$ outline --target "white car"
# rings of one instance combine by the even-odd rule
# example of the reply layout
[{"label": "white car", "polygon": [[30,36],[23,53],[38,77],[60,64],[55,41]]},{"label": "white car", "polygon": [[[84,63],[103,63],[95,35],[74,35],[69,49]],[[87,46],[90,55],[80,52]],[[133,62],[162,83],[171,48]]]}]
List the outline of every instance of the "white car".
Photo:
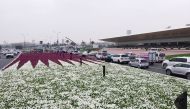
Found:
[{"label": "white car", "polygon": [[102,52],[96,54],[96,58],[99,59],[103,60],[108,57],[106,56],[109,54]]},{"label": "white car", "polygon": [[166,67],[166,73],[167,75],[176,74],[181,75],[185,75],[187,78],[188,79],[190,80],[190,63],[177,63],[179,64],[174,64],[176,65]]},{"label": "white car", "polygon": [[7,53],[6,56],[7,60],[9,58],[14,58],[14,54],[12,53]]},{"label": "white car", "polygon": [[124,54],[117,54],[119,55],[114,55],[111,57],[113,62],[122,63],[129,63],[129,60],[130,62],[129,56],[128,56]]},{"label": "white car", "polygon": [[179,63],[186,62],[190,62],[190,57],[176,57],[169,60],[166,60],[162,62],[162,66],[164,69],[168,66],[171,66]]},{"label": "white car", "polygon": [[141,68],[149,68],[149,63],[146,59],[142,58],[137,58],[132,60],[129,62],[130,67],[131,66]]}]

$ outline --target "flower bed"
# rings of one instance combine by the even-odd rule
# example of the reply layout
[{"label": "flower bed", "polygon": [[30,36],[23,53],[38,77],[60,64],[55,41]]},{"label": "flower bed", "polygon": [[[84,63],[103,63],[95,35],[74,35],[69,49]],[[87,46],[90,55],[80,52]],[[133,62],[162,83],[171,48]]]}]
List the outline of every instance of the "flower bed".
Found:
[{"label": "flower bed", "polygon": [[[10,70],[1,72],[0,77],[0,109],[9,108],[52,108],[75,109],[106,109],[117,109],[121,108],[136,109],[142,108],[153,109],[175,109],[174,101],[179,94],[182,93],[183,89],[190,89],[190,81],[182,79],[150,72],[144,70],[113,64],[106,64],[106,78],[102,77],[102,66],[94,64],[95,65],[85,65],[79,66],[75,65],[65,66],[54,65],[50,67],[47,67],[42,65],[38,66],[34,69],[14,70]],[[190,108],[190,102],[189,100],[190,96],[188,96],[188,105]]]}]

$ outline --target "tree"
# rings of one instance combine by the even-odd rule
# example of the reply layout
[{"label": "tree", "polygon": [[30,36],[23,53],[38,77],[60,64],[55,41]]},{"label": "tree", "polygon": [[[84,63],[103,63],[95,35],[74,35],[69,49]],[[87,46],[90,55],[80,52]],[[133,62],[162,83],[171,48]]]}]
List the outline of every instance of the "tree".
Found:
[{"label": "tree", "polygon": [[76,44],[77,43],[71,42],[70,45],[75,46]]},{"label": "tree", "polygon": [[67,45],[69,42],[69,40],[66,40]]},{"label": "tree", "polygon": [[92,45],[96,42],[93,41],[91,41],[90,44]]},{"label": "tree", "polygon": [[81,46],[84,46],[82,47],[86,46],[86,42],[82,41],[81,44]]}]

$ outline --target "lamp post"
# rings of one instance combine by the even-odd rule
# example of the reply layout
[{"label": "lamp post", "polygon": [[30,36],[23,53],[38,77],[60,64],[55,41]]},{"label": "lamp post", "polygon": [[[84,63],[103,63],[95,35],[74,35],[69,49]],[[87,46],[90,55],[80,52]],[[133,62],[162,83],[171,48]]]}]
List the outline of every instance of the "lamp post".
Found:
[{"label": "lamp post", "polygon": [[62,32],[57,32],[57,46],[59,43],[59,33],[60,33]]}]

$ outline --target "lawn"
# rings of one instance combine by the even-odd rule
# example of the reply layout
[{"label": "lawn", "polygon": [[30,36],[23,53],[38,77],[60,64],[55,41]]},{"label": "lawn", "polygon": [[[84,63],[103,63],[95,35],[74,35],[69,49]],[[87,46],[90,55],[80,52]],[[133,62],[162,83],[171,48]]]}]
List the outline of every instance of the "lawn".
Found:
[{"label": "lawn", "polygon": [[[51,65],[51,67],[47,67],[44,65],[37,65],[35,69],[30,68],[17,70],[10,69],[0,72],[0,109],[13,108],[50,108],[73,109],[121,109],[125,108],[130,109],[175,109],[174,101],[179,94],[185,89],[190,89],[190,81],[183,79],[164,75],[143,70],[120,65],[112,64],[105,64],[106,68],[106,77],[102,77],[102,65],[93,64],[89,65],[81,65],[83,66],[75,65],[60,66],[58,65]],[[188,105],[190,108],[190,96],[188,96]]]},{"label": "lawn", "polygon": [[167,58],[168,60],[174,57],[190,57],[190,54],[178,54],[176,55],[170,55],[166,56],[166,60]]}]

